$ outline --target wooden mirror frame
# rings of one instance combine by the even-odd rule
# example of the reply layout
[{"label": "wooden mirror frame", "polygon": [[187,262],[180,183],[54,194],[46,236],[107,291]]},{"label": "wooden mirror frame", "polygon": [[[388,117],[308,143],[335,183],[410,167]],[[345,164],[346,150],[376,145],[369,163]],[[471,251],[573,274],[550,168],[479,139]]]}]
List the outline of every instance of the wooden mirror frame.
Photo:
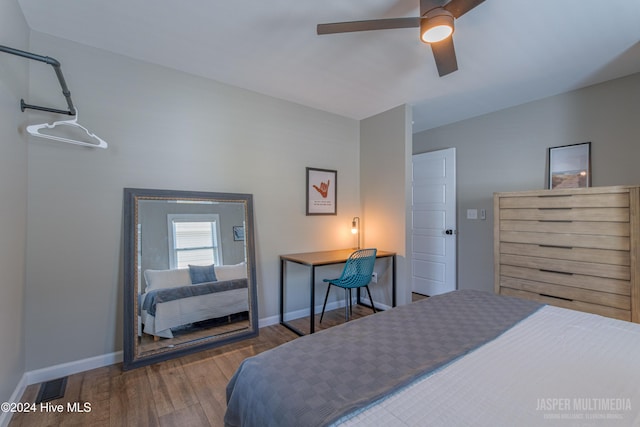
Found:
[{"label": "wooden mirror frame", "polygon": [[[253,211],[253,199],[252,194],[183,191],[130,188],[124,188],[124,350],[123,370],[127,370],[163,361],[257,336],[259,331],[258,323],[257,295]],[[239,203],[244,205],[244,235],[246,255],[248,296],[249,326],[246,330],[229,333],[221,337],[200,338],[197,343],[186,343],[170,349],[166,348],[142,356],[137,353],[139,319],[138,314],[138,276],[139,278],[137,252],[138,238],[138,203],[142,200],[184,200],[196,202],[222,202]]]}]

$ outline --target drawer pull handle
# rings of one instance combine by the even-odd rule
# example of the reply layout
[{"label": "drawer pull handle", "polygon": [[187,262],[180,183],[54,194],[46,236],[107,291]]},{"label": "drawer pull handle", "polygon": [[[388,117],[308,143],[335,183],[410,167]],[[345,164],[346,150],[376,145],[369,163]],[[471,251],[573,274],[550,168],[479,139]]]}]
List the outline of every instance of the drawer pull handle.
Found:
[{"label": "drawer pull handle", "polygon": [[538,220],[538,222],[543,223],[573,223],[573,220]]},{"label": "drawer pull handle", "polygon": [[570,246],[551,245],[540,244],[537,246],[544,248],[549,248],[566,249],[571,250],[574,248]]},{"label": "drawer pull handle", "polygon": [[558,211],[562,210],[571,210],[574,208],[568,207],[541,207],[537,209],[540,210]]},{"label": "drawer pull handle", "polygon": [[540,195],[536,197],[541,198],[546,198],[557,197],[555,198],[564,197],[571,197],[574,195],[570,194],[563,195],[559,194],[550,194],[548,195]]},{"label": "drawer pull handle", "polygon": [[572,275],[575,273],[559,271],[544,269],[540,269],[538,270],[542,272],[553,273],[567,275]]},{"label": "drawer pull handle", "polygon": [[565,298],[541,293],[540,296],[552,298],[567,301],[572,302],[573,300],[574,299]]}]

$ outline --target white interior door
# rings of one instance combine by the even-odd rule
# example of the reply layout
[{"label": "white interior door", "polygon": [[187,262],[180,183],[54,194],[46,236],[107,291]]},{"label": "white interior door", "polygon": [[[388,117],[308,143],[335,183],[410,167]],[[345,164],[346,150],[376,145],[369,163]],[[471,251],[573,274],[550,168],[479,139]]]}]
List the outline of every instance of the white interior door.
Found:
[{"label": "white interior door", "polygon": [[456,214],[455,147],[443,150],[413,155],[412,182],[412,286],[413,292],[431,296],[448,292],[457,289],[456,274]]}]

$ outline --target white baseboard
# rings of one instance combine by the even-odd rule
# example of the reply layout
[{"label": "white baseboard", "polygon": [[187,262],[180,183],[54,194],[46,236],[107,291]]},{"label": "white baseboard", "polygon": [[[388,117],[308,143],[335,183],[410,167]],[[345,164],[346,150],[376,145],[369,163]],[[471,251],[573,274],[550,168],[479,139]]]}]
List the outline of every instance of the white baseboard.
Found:
[{"label": "white baseboard", "polygon": [[[302,310],[291,311],[286,313],[286,321],[288,322],[292,320],[309,316],[310,310],[308,309],[300,309]],[[259,319],[259,328],[279,324],[280,320],[279,314],[265,318]],[[335,301],[327,304],[326,311],[330,311],[336,309],[343,308],[345,304],[343,299],[342,301]],[[321,313],[322,309],[322,305],[317,305],[315,308],[315,314]],[[355,304],[355,298],[354,301]]]},{"label": "white baseboard", "polygon": [[30,371],[25,373],[27,385],[35,384],[90,370],[122,362],[123,358],[122,351],[106,354],[80,360],[65,363]]},{"label": "white baseboard", "polygon": [[[10,398],[7,402],[19,402],[28,384],[27,383],[26,374],[23,375]],[[12,417],[13,413],[0,411],[0,427],[7,427]]]},{"label": "white baseboard", "polygon": [[[308,317],[310,312],[309,309],[302,309],[286,313],[286,321],[291,321],[299,318]],[[259,328],[272,325],[279,323],[279,316],[273,316],[264,319],[260,319],[259,324]],[[345,304],[344,300],[339,301],[335,301],[327,304],[326,311],[329,311],[344,308]],[[384,304],[375,303],[376,309],[386,310],[392,307]],[[318,305],[315,308],[315,314],[321,313],[322,309],[322,305]],[[364,297],[360,297],[362,302],[370,305],[370,300]],[[356,304],[356,298],[353,299],[353,304]]]},{"label": "white baseboard", "polygon": [[[375,308],[378,310],[387,310],[393,307],[391,307],[391,306],[377,302],[375,304]],[[361,302],[366,304],[371,305],[371,301],[366,297],[361,297]]]},{"label": "white baseboard", "polygon": [[[310,311],[307,307],[299,310],[287,312],[285,320],[288,321],[294,320],[300,318],[307,317],[310,315]],[[328,303],[326,307],[325,311],[329,311],[337,309],[344,308],[345,304],[345,300],[341,300]],[[314,312],[317,314],[322,312],[322,305],[316,305]],[[278,321],[279,323],[279,316]]]},{"label": "white baseboard", "polygon": [[266,318],[259,319],[259,328],[261,328],[278,324],[280,320],[279,315],[277,315]]}]

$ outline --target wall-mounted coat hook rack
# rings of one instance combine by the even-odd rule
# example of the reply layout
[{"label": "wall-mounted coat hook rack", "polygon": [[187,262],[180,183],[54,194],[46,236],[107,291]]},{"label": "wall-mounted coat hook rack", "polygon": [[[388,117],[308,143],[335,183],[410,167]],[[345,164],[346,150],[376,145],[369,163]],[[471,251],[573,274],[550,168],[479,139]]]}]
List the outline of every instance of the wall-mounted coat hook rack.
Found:
[{"label": "wall-mounted coat hook rack", "polygon": [[71,95],[62,73],[60,62],[53,58],[32,53],[0,45],[0,51],[3,52],[46,63],[53,67],[62,89],[62,92],[66,99],[68,107],[68,110],[55,109],[54,108],[44,107],[28,104],[22,98],[20,104],[21,112],[27,109],[31,109],[69,115],[76,115],[76,110],[71,99]]},{"label": "wall-mounted coat hook rack", "polygon": [[[53,58],[35,54],[28,52],[0,45],[0,52],[4,52],[30,59],[46,63],[53,67],[67,102],[68,110],[57,109],[28,104],[21,98],[20,107],[23,112],[27,109],[31,109],[73,116],[75,116],[75,119],[63,121],[57,121],[51,124],[46,123],[38,125],[31,125],[26,128],[27,132],[32,135],[41,138],[49,139],[73,144],[97,148],[107,148],[107,143],[78,123],[77,109],[74,106],[62,72],[60,62]],[[62,136],[58,136],[40,132],[41,129],[52,129],[57,127],[78,128],[84,131],[91,140],[91,142],[73,139]]]}]

